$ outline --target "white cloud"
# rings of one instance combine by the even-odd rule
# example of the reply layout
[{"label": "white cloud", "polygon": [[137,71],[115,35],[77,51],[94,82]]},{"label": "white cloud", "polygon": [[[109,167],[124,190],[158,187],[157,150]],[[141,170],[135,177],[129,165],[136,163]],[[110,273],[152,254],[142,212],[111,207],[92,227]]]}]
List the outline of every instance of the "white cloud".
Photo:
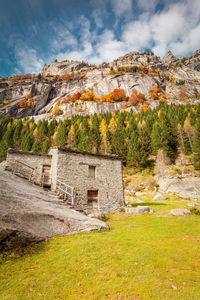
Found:
[{"label": "white cloud", "polygon": [[116,16],[120,16],[127,12],[130,12],[132,9],[132,0],[111,0],[111,3],[113,11],[116,15]]},{"label": "white cloud", "polygon": [[51,43],[51,49],[54,51],[59,51],[63,49],[68,46],[75,47],[77,45],[77,41],[76,39],[68,29],[63,29],[59,31],[58,30],[56,38],[53,39]]},{"label": "white cloud", "polygon": [[[199,37],[200,29],[200,0],[184,0],[176,3],[172,0],[168,1],[162,10],[155,12],[154,9],[159,0],[149,0],[147,4],[145,0],[137,0],[137,5],[141,11],[136,17],[127,23],[126,14],[128,15],[132,8],[132,0],[109,0],[105,0],[104,5],[93,6],[93,10],[92,17],[95,21],[97,27],[92,28],[90,20],[84,16],[80,16],[77,20],[76,24],[65,25],[57,30],[57,35],[50,44],[52,54],[48,57],[48,61],[56,58],[60,61],[68,59],[69,60],[87,61],[90,63],[98,64],[104,61],[111,61],[131,51],[141,51],[147,48],[152,49],[156,55],[163,56],[170,49],[176,56],[184,56],[188,55],[193,51],[200,48],[200,41]],[[39,72],[44,64],[43,60],[38,58],[36,50],[24,47],[17,47],[15,53],[19,65],[26,72]],[[110,1],[116,18],[113,22],[117,21],[123,15],[124,18],[118,38],[116,36],[114,30],[104,28],[103,18],[102,16],[108,1]],[[99,0],[90,0],[95,3],[99,3]],[[77,37],[77,27],[79,31],[79,37]]]},{"label": "white cloud", "polygon": [[125,43],[116,39],[115,38],[114,33],[110,30],[105,30],[101,36],[100,36],[98,41],[95,47],[95,50],[98,56],[101,60],[101,62],[106,61],[111,61],[124,54],[126,50],[126,46]]},{"label": "white cloud", "polygon": [[18,66],[19,66],[18,69],[22,69],[24,73],[39,73],[44,65],[44,61],[40,58],[38,56],[35,49],[33,49],[23,46],[25,47],[19,47],[19,46],[15,48],[15,55]]},{"label": "white cloud", "polygon": [[131,22],[125,26],[122,36],[122,39],[129,49],[133,51],[139,51],[140,49],[148,47],[148,46],[151,41],[152,34],[151,33],[151,28],[150,28],[148,23],[144,20],[140,21],[137,21]]},{"label": "white cloud", "polygon": [[149,1],[145,0],[138,0],[137,3],[140,9],[141,8],[143,10],[155,10],[157,3],[158,5],[159,0],[147,0]]}]

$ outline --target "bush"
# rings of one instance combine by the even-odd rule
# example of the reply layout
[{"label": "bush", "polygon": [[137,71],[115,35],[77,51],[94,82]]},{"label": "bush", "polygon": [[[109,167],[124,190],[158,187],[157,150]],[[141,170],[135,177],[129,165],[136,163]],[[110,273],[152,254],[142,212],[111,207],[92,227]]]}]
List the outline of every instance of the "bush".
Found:
[{"label": "bush", "polygon": [[125,208],[123,206],[122,209],[121,207],[119,211],[124,213],[125,212]]},{"label": "bush", "polygon": [[191,213],[196,215],[200,215],[200,210],[196,208],[191,208],[190,211]]}]

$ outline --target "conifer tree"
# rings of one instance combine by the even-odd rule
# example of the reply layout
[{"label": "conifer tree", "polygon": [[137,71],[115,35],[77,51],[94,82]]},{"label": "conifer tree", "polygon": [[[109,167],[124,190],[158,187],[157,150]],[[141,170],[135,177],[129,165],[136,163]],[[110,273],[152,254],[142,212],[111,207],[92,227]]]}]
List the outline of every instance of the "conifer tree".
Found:
[{"label": "conifer tree", "polygon": [[68,133],[67,140],[67,147],[69,148],[73,148],[74,145],[75,135],[74,125],[72,124]]},{"label": "conifer tree", "polygon": [[196,126],[195,134],[194,139],[194,156],[193,154],[194,165],[195,169],[200,170],[200,119],[198,119]]},{"label": "conifer tree", "polygon": [[177,155],[178,146],[177,148],[177,137],[175,128],[173,128],[165,114],[163,114],[159,121],[154,124],[151,135],[151,145],[153,154],[155,155],[159,149],[163,149],[166,153],[169,158],[170,158],[173,162]]},{"label": "conifer tree", "polygon": [[111,134],[115,134],[113,133],[115,132],[117,128],[117,124],[116,120],[112,117],[112,118],[109,124],[108,128]]},{"label": "conifer tree", "polygon": [[17,123],[17,124],[14,131],[13,138],[14,147],[17,149],[19,149],[21,142],[21,133],[23,125],[22,120],[19,120]]},{"label": "conifer tree", "polygon": [[143,148],[140,141],[139,137],[139,133],[138,131],[134,131],[131,138],[129,145],[128,155],[127,158],[127,162],[129,166],[138,167],[143,167],[147,166],[148,160],[148,154]]},{"label": "conifer tree", "polygon": [[110,144],[108,138],[108,132],[107,125],[105,119],[102,119],[101,124],[100,122],[99,130],[101,138],[100,151],[100,153],[107,154],[111,153],[111,149]]},{"label": "conifer tree", "polygon": [[8,148],[12,148],[13,146],[13,128],[8,128],[5,132],[5,134],[4,134],[2,139],[0,143],[0,161],[2,161],[6,159],[6,155]]},{"label": "conifer tree", "polygon": [[35,140],[33,144],[31,149],[33,152],[40,153],[42,152],[42,145],[39,141]]},{"label": "conifer tree", "polygon": [[48,140],[50,139],[46,139],[43,143],[41,148],[41,152],[43,153],[47,153],[51,145],[50,141]]},{"label": "conifer tree", "polygon": [[60,122],[57,129],[56,134],[54,145],[57,146],[64,146],[66,145],[67,135],[68,131],[66,126],[65,123],[61,122]]},{"label": "conifer tree", "polygon": [[111,146],[111,150],[113,154],[116,154],[122,157],[123,159],[123,161],[125,161],[127,153],[127,144],[126,135],[126,131],[124,127],[121,123],[118,123],[118,125],[111,138],[110,142]]},{"label": "conifer tree", "polygon": [[79,137],[78,149],[84,151],[88,151],[88,152],[92,151],[92,137],[91,132],[88,125],[88,122],[87,117],[85,120],[84,118],[81,124],[80,130]]},{"label": "conifer tree", "polygon": [[25,151],[31,151],[34,141],[34,137],[32,132],[28,131],[25,132],[27,133],[23,135],[21,143],[21,149]]},{"label": "conifer tree", "polygon": [[193,150],[193,142],[194,132],[194,128],[191,126],[189,118],[188,117],[185,119],[184,126],[184,130],[188,138],[191,150]]},{"label": "conifer tree", "polygon": [[57,126],[57,122],[56,119],[53,119],[48,125],[48,135],[47,133],[48,137],[49,137],[53,136]]}]

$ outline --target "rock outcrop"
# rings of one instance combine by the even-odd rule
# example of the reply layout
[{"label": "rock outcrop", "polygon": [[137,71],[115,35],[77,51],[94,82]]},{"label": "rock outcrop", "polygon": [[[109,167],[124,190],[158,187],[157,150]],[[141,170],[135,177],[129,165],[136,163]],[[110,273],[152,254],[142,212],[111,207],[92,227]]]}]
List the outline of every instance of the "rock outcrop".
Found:
[{"label": "rock outcrop", "polygon": [[51,192],[44,191],[44,190],[23,179],[4,171],[0,171],[0,249],[6,249],[27,244],[31,242],[38,242],[62,233],[67,235],[82,232],[88,232],[94,230],[99,230],[105,228],[109,228],[107,224],[99,220],[92,218],[86,216],[73,210],[66,208],[62,201],[57,199]]},{"label": "rock outcrop", "polygon": [[196,177],[190,177],[181,179],[175,178],[174,178],[161,177],[157,179],[157,181],[159,185],[159,191],[168,194],[176,194],[180,196],[181,197],[186,198],[191,200],[195,200],[199,198],[200,198],[200,178]]},{"label": "rock outcrop", "polygon": [[[169,51],[162,59],[154,54],[147,51],[145,53],[131,52],[107,64],[103,64],[97,67],[88,65],[87,63],[75,61],[65,61],[61,62],[55,61],[50,64],[43,67],[40,76],[36,76],[20,78],[6,78],[0,79],[0,118],[6,115],[18,118],[29,116],[43,115],[44,119],[46,112],[50,114],[45,118],[52,116],[53,108],[58,105],[65,98],[80,92],[86,91],[93,92],[96,96],[101,97],[110,93],[116,89],[123,89],[128,97],[130,96],[133,90],[137,93],[143,93],[150,108],[154,108],[159,104],[159,100],[152,100],[151,95],[152,91],[158,86],[161,91],[158,98],[163,100],[166,96],[167,103],[183,104],[190,103],[194,104],[200,102],[200,88],[199,84],[200,76],[200,50],[197,50],[191,57],[177,58]],[[79,111],[72,109],[71,112],[68,106],[74,106],[69,102],[64,104],[62,109],[63,113],[61,118],[75,114],[91,113],[91,111],[87,111],[89,105],[86,105],[86,113],[84,109]],[[19,106],[19,101],[24,99],[28,93],[33,104],[28,107]],[[102,111],[112,112],[114,108],[108,105],[110,103],[101,103]],[[92,113],[100,113],[98,104],[92,108]],[[131,71],[127,68],[126,71],[120,70],[119,67],[131,67],[136,71]],[[124,108],[124,102],[120,105],[116,105],[115,110]],[[137,106],[130,106],[135,110]]]},{"label": "rock outcrop", "polygon": [[127,207],[125,208],[125,212],[129,214],[139,215],[148,213],[152,214],[154,211],[153,209],[147,206],[138,206],[134,208],[132,207]]},{"label": "rock outcrop", "polygon": [[73,72],[81,70],[83,68],[88,66],[88,64],[83,62],[75,61],[69,61],[67,60],[62,62],[58,62],[56,59],[55,61],[48,65],[45,65],[42,70],[41,74],[44,76],[49,75],[47,74],[54,75],[64,75],[64,74]]},{"label": "rock outcrop", "polygon": [[172,52],[170,51],[168,51],[162,59],[163,62],[166,63],[170,63],[178,60],[178,58],[174,56]]},{"label": "rock outcrop", "polygon": [[190,210],[186,209],[172,209],[170,212],[171,215],[176,216],[181,216],[191,214]]}]

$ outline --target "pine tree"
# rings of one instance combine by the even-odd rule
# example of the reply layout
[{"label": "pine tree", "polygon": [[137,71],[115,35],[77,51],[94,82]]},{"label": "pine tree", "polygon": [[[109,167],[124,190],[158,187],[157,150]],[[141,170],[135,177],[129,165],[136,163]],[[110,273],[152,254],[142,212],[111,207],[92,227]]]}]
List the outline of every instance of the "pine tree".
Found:
[{"label": "pine tree", "polygon": [[66,144],[67,135],[68,131],[66,125],[62,122],[60,122],[57,129],[56,134],[54,145],[57,146],[65,146]]},{"label": "pine tree", "polygon": [[122,160],[125,161],[127,153],[127,146],[126,135],[126,131],[124,127],[121,123],[118,123],[118,125],[112,136],[110,141],[111,149],[112,153],[120,156],[124,159]]},{"label": "pine tree", "polygon": [[194,128],[191,126],[189,118],[188,117],[185,119],[184,126],[184,130],[188,138],[191,150],[193,150],[193,142],[194,132]]},{"label": "pine tree", "polygon": [[100,153],[107,154],[111,153],[111,149],[110,144],[108,138],[108,132],[107,125],[105,119],[102,119],[101,124],[100,122],[99,130],[101,138],[100,151]]},{"label": "pine tree", "polygon": [[21,142],[21,133],[23,126],[22,120],[19,120],[17,123],[16,127],[15,128],[13,136],[14,148],[19,149]]},{"label": "pine tree", "polygon": [[92,137],[92,152],[97,153],[99,153],[100,143],[101,145],[101,139],[99,129],[99,120],[96,113],[92,117],[92,127],[91,131]]},{"label": "pine tree", "polygon": [[35,140],[33,144],[31,149],[33,152],[40,153],[42,152],[42,146],[40,142],[36,140]]},{"label": "pine tree", "polygon": [[71,125],[67,138],[67,147],[69,148],[73,148],[74,144],[75,136],[75,132],[74,127],[75,126]]},{"label": "pine tree", "polygon": [[115,134],[113,133],[115,132],[117,128],[117,124],[116,120],[112,117],[112,118],[109,124],[108,128],[111,134]]},{"label": "pine tree", "polygon": [[163,149],[171,160],[174,161],[177,155],[177,149],[178,151],[177,142],[177,138],[176,129],[172,126],[167,117],[166,114],[164,114],[160,117],[159,121],[154,124],[151,135],[151,142],[152,152],[155,156],[157,154],[158,149]]},{"label": "pine tree", "polygon": [[8,148],[12,148],[13,146],[13,128],[10,128],[6,130],[0,143],[0,161],[2,161],[6,159],[6,155]]},{"label": "pine tree", "polygon": [[78,147],[77,147],[79,150],[91,152],[92,150],[92,135],[88,125],[88,121],[87,118],[85,119],[83,119],[82,123],[80,125],[79,140]]},{"label": "pine tree", "polygon": [[57,126],[57,122],[56,119],[53,119],[48,125],[48,137],[49,137],[53,136]]},{"label": "pine tree", "polygon": [[50,141],[48,140],[50,139],[46,139],[43,143],[42,145],[41,152],[43,153],[47,153],[51,145]]},{"label": "pine tree", "polygon": [[134,131],[134,133],[133,133],[129,144],[129,148],[127,158],[127,162],[129,166],[140,167],[144,168],[145,167],[147,166],[148,162],[148,154],[142,146],[142,145],[138,131]]},{"label": "pine tree", "polygon": [[194,139],[194,156],[193,154],[194,165],[195,169],[200,170],[200,118],[197,122],[196,127]]},{"label": "pine tree", "polygon": [[34,139],[33,133],[28,131],[25,132],[27,133],[23,135],[21,143],[21,149],[25,151],[31,151],[33,145],[35,140]]}]

